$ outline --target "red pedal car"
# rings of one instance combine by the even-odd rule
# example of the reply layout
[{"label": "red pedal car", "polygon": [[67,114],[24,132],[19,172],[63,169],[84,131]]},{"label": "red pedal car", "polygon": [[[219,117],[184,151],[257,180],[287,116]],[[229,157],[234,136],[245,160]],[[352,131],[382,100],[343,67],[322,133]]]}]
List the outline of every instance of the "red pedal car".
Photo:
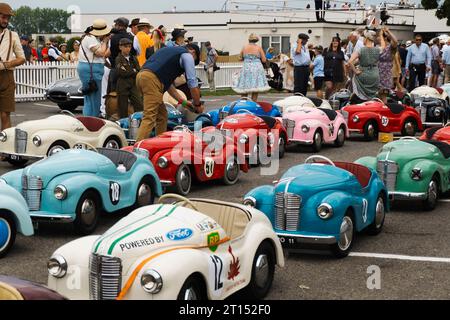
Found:
[{"label": "red pedal car", "polygon": [[444,127],[441,126],[437,127],[433,127],[426,130],[425,130],[420,138],[420,140],[435,140],[445,142],[450,144],[450,125],[448,124]]},{"label": "red pedal car", "polygon": [[386,105],[379,99],[358,104],[346,106],[341,109],[342,113],[346,119],[350,131],[362,133],[367,140],[372,140],[377,138],[379,132],[395,133],[400,132],[405,136],[414,136],[418,131],[422,131],[423,127],[421,119],[416,109],[399,103],[389,103]]},{"label": "red pedal car", "polygon": [[177,194],[186,195],[190,192],[193,179],[201,182],[222,179],[226,185],[234,185],[239,179],[240,171],[248,172],[248,167],[243,152],[239,150],[232,138],[228,137],[222,132],[214,127],[208,127],[194,133],[186,126],[177,126],[173,131],[165,133],[157,137],[144,140],[139,142],[133,147],[127,147],[122,149],[129,151],[138,151],[140,149],[144,149],[148,151],[150,160],[153,164],[163,186],[172,187]]},{"label": "red pedal car", "polygon": [[278,152],[279,159],[284,157],[285,152],[288,141],[287,133],[281,120],[277,118],[266,116],[262,116],[246,113],[239,113],[227,117],[218,124],[216,128],[220,130],[230,137],[234,137],[235,143],[243,150],[246,157],[250,159],[250,164],[258,164],[263,157],[274,156],[274,152]]}]

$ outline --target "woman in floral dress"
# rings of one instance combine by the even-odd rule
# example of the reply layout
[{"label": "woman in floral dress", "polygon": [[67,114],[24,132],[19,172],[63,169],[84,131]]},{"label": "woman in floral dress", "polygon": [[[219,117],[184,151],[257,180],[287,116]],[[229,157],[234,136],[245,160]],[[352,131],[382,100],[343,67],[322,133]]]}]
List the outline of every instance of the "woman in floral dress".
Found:
[{"label": "woman in floral dress", "polygon": [[233,90],[237,93],[245,97],[252,93],[252,100],[256,102],[259,93],[266,92],[270,90],[263,64],[265,65],[267,61],[264,51],[257,43],[259,39],[255,34],[251,34],[249,38],[249,43],[241,50],[241,57],[244,61],[243,67],[240,72],[239,76],[236,80],[233,86]]},{"label": "woman in floral dress", "polygon": [[380,41],[380,49],[382,50],[380,54],[379,66],[380,80],[380,87],[379,96],[382,101],[386,104],[387,102],[387,98],[391,89],[393,88],[393,75],[392,71],[394,63],[395,55],[397,51],[397,47],[398,43],[396,37],[390,32],[388,28],[381,29],[379,37]]}]

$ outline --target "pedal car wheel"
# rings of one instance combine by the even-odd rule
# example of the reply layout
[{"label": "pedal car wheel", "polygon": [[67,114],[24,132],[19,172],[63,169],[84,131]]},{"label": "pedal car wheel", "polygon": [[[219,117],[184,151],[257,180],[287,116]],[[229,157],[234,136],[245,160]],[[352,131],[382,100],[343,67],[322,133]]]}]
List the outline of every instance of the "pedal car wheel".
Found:
[{"label": "pedal car wheel", "polygon": [[405,121],[403,125],[402,131],[402,135],[404,136],[415,136],[417,132],[417,124],[415,120],[413,119],[408,119],[406,120]]},{"label": "pedal car wheel", "polygon": [[369,235],[375,235],[373,236],[380,234],[384,225],[385,219],[386,210],[385,209],[385,203],[384,199],[382,195],[379,195],[376,205],[375,210],[375,215],[373,223],[369,226],[367,230]]},{"label": "pedal car wheel", "polygon": [[312,148],[314,152],[320,152],[322,148],[323,141],[323,137],[321,131],[319,130],[317,130],[314,135],[313,139],[313,143]]},{"label": "pedal car wheel", "polygon": [[371,141],[377,138],[378,134],[378,129],[376,123],[373,121],[369,121],[365,124],[364,129],[364,138],[369,141]]},{"label": "pedal car wheel", "polygon": [[11,159],[11,157],[8,157],[6,160],[8,163],[16,167],[21,168],[25,166],[28,162],[28,160],[24,159]]},{"label": "pedal car wheel", "polygon": [[207,298],[205,294],[204,285],[202,281],[197,277],[193,276],[190,276],[185,282],[178,295],[177,300],[206,300]]},{"label": "pedal car wheel", "polygon": [[223,180],[226,185],[232,185],[236,184],[239,179],[240,171],[240,167],[239,165],[236,157],[232,157],[234,158],[229,159],[225,167]]},{"label": "pedal car wheel", "polygon": [[245,289],[245,295],[251,299],[263,299],[268,293],[271,287],[274,278],[276,259],[274,250],[272,246],[269,242],[265,241],[258,248],[256,252],[255,256],[253,260],[251,280],[249,284]]},{"label": "pedal car wheel", "polygon": [[96,228],[98,223],[100,211],[99,205],[99,201],[97,195],[92,191],[86,191],[81,197],[78,203],[76,210],[76,218],[74,222],[74,225],[77,232],[83,235],[88,235],[92,233]]},{"label": "pedal car wheel", "polygon": [[0,212],[0,258],[4,257],[9,252],[13,245],[15,241],[16,235],[16,227],[15,223],[10,214],[4,212]]},{"label": "pedal car wheel", "polygon": [[149,178],[148,177],[144,177],[141,181],[137,189],[136,198],[136,202],[135,207],[137,208],[153,204],[154,202],[154,195],[152,189],[152,184]]},{"label": "pedal car wheel", "polygon": [[191,188],[192,182],[191,172],[188,166],[184,164],[182,164],[178,169],[176,175],[176,182],[175,187],[176,193],[181,194],[179,195],[185,195],[189,194]]},{"label": "pedal car wheel", "polygon": [[345,127],[342,125],[339,129],[337,135],[337,137],[335,141],[335,146],[337,147],[341,147],[345,144],[346,138],[346,134]]},{"label": "pedal car wheel", "polygon": [[52,144],[47,152],[47,157],[49,157],[54,155],[57,153],[70,148],[65,142],[61,141],[58,141]]},{"label": "pedal car wheel", "polygon": [[107,138],[103,146],[104,148],[115,149],[119,149],[121,148],[121,144],[119,140],[117,138],[113,137],[108,137],[110,138]]},{"label": "pedal car wheel", "polygon": [[279,159],[285,158],[284,157],[286,150],[286,140],[284,136],[285,135],[281,135],[279,139],[278,148],[279,155]]},{"label": "pedal car wheel", "polygon": [[423,201],[423,206],[426,211],[431,211],[435,209],[436,207],[439,196],[439,185],[438,180],[435,175],[431,181],[430,181],[427,192],[428,196],[428,198],[427,199]]},{"label": "pedal car wheel", "polygon": [[332,250],[334,255],[338,258],[342,258],[347,257],[350,252],[353,245],[355,230],[353,219],[348,212],[343,219],[340,228],[340,236],[338,242],[333,246]]}]

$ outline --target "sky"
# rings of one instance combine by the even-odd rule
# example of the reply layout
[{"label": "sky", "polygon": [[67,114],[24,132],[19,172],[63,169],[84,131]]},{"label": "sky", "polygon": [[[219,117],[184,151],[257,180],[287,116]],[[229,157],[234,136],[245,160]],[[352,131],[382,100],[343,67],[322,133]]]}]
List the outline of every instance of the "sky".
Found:
[{"label": "sky", "polygon": [[[146,0],[142,1],[104,0],[20,0],[4,0],[16,8],[25,5],[33,7],[47,7],[65,9],[73,5],[80,7],[81,13],[147,13],[154,12],[171,11],[175,5],[178,11],[183,10],[220,10],[225,2],[225,0],[209,0],[205,1],[193,0]],[[289,5],[303,7],[309,2],[313,5],[314,1],[288,1]],[[366,4],[375,4],[381,2],[377,0],[365,0]],[[385,1],[391,3],[397,3],[397,0]],[[351,3],[356,1],[349,0]],[[262,4],[267,1],[261,1]],[[409,2],[418,2],[416,1]]]}]

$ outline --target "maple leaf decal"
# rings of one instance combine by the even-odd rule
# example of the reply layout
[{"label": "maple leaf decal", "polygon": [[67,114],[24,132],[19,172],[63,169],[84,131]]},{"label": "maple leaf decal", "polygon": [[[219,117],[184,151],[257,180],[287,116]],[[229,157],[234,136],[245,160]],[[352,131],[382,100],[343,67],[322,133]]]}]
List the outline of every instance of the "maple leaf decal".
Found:
[{"label": "maple leaf decal", "polygon": [[230,253],[232,257],[232,261],[230,263],[230,270],[228,273],[228,280],[233,280],[234,282],[235,277],[237,277],[240,273],[240,262],[239,258],[236,259],[232,251],[232,249],[230,245],[228,251]]}]

